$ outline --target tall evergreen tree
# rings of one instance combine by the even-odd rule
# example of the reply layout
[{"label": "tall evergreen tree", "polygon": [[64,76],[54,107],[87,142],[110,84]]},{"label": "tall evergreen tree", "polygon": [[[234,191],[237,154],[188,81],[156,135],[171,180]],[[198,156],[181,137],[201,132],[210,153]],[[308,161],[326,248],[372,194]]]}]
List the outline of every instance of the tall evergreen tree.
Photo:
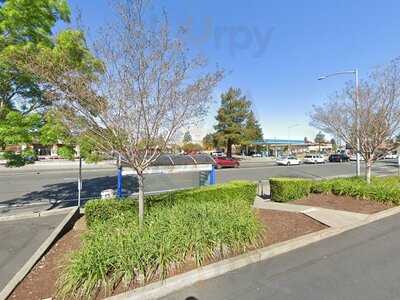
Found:
[{"label": "tall evergreen tree", "polygon": [[189,131],[186,131],[183,137],[183,144],[186,144],[192,142],[192,137]]},{"label": "tall evergreen tree", "polygon": [[319,152],[321,149],[321,143],[322,145],[325,141],[325,136],[320,130],[316,136],[314,140],[314,142],[318,144],[319,146]]},{"label": "tall evergreen tree", "polygon": [[245,133],[244,131],[245,137],[244,135],[245,142],[249,142],[249,143],[253,141],[262,140],[263,138],[263,133],[260,125],[258,121],[255,117],[253,111],[250,111],[248,115],[245,127]]},{"label": "tall evergreen tree", "polygon": [[227,156],[232,157],[232,144],[242,144],[244,133],[244,129],[246,125],[246,121],[250,111],[251,102],[244,96],[243,96],[240,89],[231,88],[226,93],[221,94],[221,106],[215,119],[219,122],[214,127],[216,131],[216,135],[219,140],[225,143]]}]

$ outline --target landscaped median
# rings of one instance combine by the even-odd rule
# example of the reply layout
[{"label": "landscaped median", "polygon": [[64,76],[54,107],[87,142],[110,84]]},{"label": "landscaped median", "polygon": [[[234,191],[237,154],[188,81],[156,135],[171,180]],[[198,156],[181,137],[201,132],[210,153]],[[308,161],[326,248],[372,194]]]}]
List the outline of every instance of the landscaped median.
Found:
[{"label": "landscaped median", "polygon": [[345,210],[363,213],[373,213],[387,209],[400,204],[400,177],[396,176],[390,177],[373,177],[370,185],[365,180],[359,177],[343,178],[338,178],[326,180],[315,180],[292,178],[270,178],[271,199],[276,202],[288,202],[312,206],[319,206],[332,209]]},{"label": "landscaped median", "polygon": [[[129,290],[206,265],[259,248],[294,238],[326,228],[324,225],[302,214],[267,210],[257,210],[252,208],[256,193],[256,184],[249,182],[234,182],[230,183],[153,196],[146,199],[145,221],[142,229],[138,226],[137,207],[135,199],[114,200],[92,200],[85,206],[85,216],[88,227],[84,234],[80,234],[83,240],[71,254],[49,252],[50,257],[44,257],[39,264],[40,268],[34,268],[28,278],[28,282],[22,282],[15,292],[13,299],[19,299],[32,294],[32,290],[27,293],[25,286],[34,286],[37,290],[34,296],[40,298],[57,296],[61,298],[101,298]],[[54,262],[59,260],[60,266],[53,268],[54,291],[40,291],[41,276],[49,279],[49,274],[41,272],[41,268],[48,270],[45,265],[47,261]],[[62,238],[58,244],[62,248],[65,243]],[[66,238],[71,239],[71,235],[67,234]]]}]

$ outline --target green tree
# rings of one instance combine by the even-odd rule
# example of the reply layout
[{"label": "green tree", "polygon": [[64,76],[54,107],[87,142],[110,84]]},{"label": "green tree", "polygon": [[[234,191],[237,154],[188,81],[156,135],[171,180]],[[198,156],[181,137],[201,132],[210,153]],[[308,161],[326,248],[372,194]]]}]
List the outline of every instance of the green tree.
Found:
[{"label": "green tree", "polygon": [[183,137],[183,144],[186,144],[192,142],[192,137],[189,131],[186,131]]},{"label": "green tree", "polygon": [[[58,21],[70,22],[70,11],[67,0],[7,0],[0,2],[0,129],[0,147],[4,147],[8,144],[16,144],[39,141],[46,145],[60,141],[67,143],[73,138],[67,136],[68,132],[61,128],[61,123],[54,120],[53,116],[49,117],[46,112],[52,103],[47,95],[53,91],[51,86],[42,82],[36,74],[23,67],[25,57],[41,57],[43,61],[51,61],[56,64],[60,62],[67,63],[70,70],[78,70],[87,74],[91,74],[102,68],[101,63],[92,55],[87,46],[83,32],[77,30],[67,29],[54,36],[52,30]],[[29,138],[20,134],[15,136],[14,131],[32,134]],[[15,126],[13,131],[6,130],[11,126]],[[33,127],[28,130],[27,124],[31,123]],[[14,122],[17,115],[21,122]]]},{"label": "green tree", "polygon": [[253,112],[251,110],[248,114],[244,131],[244,136],[243,140],[242,145],[247,145],[252,143],[250,142],[261,140],[263,139],[263,134],[262,129],[258,121],[255,117]]},{"label": "green tree", "polygon": [[217,139],[226,145],[227,153],[228,158],[232,156],[232,144],[241,144],[243,140],[246,121],[250,111],[250,101],[244,96],[242,94],[240,89],[231,88],[226,93],[221,94],[221,106],[216,117],[218,123],[214,127],[216,131],[216,135]]},{"label": "green tree", "polygon": [[213,133],[210,133],[205,136],[204,137],[202,141],[203,147],[204,149],[209,150],[210,150],[217,146],[216,144],[215,137]]},{"label": "green tree", "polygon": [[202,151],[202,146],[199,144],[190,142],[188,143],[187,143],[182,146],[182,150],[186,153],[192,153]]},{"label": "green tree", "polygon": [[332,146],[332,150],[335,152],[336,152],[338,147],[335,139],[333,137],[330,141],[330,142]]},{"label": "green tree", "polygon": [[37,46],[46,47],[52,47],[54,43],[52,36],[52,29],[58,20],[70,22],[70,10],[66,0],[7,0],[2,2],[0,9],[0,111],[6,108],[17,108],[24,112],[30,112],[45,104],[43,101],[43,93],[37,78],[31,74],[21,71],[12,61],[10,57],[15,51],[19,51],[24,48],[28,48],[33,52]]},{"label": "green tree", "polygon": [[319,148],[319,153],[321,149],[321,143],[322,145],[325,141],[325,135],[320,131],[319,131],[316,136],[314,140],[314,142],[318,144]]}]

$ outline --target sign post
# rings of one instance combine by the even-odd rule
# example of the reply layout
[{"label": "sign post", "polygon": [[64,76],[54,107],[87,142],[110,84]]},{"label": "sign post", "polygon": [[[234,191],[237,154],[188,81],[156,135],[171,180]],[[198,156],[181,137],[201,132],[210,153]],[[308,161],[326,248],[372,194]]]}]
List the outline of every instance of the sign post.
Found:
[{"label": "sign post", "polygon": [[80,155],[79,160],[79,165],[78,182],[78,207],[80,210],[81,204],[81,198],[82,182],[82,159]]},{"label": "sign post", "polygon": [[117,197],[120,198],[122,197],[122,179],[123,181],[122,168],[121,157],[119,154],[118,160],[117,181]]}]

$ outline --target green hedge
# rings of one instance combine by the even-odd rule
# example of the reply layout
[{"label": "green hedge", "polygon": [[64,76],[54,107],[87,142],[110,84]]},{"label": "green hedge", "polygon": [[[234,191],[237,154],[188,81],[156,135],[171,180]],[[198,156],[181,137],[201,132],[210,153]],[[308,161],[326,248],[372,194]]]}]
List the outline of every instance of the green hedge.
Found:
[{"label": "green hedge", "polygon": [[256,184],[241,182],[227,184],[167,194],[149,198],[143,228],[139,228],[136,214],[134,214],[136,205],[133,201],[102,200],[89,203],[89,219],[93,219],[89,230],[84,239],[81,249],[72,255],[71,259],[60,279],[58,294],[60,298],[89,299],[100,287],[110,290],[121,282],[125,284],[136,283],[137,278],[144,276],[146,282],[162,279],[187,262],[200,266],[212,259],[221,258],[234,254],[236,255],[256,246],[261,242],[262,225],[255,215],[249,203],[254,200]]},{"label": "green hedge", "polygon": [[286,202],[296,200],[304,197],[309,195],[312,182],[311,180],[294,178],[271,178],[270,182],[271,200],[278,202]]},{"label": "green hedge", "polygon": [[280,202],[284,202],[296,200],[304,197],[311,193],[332,193],[341,196],[348,196],[363,199],[392,203],[396,205],[400,205],[400,177],[396,176],[389,177],[374,177],[371,184],[367,184],[365,180],[360,177],[342,178],[338,178],[326,180],[311,180],[287,178],[274,178],[270,179],[271,189],[271,197],[273,201]]},{"label": "green hedge", "polygon": [[[210,186],[154,195],[146,197],[146,212],[154,207],[161,205],[174,205],[178,202],[185,202],[189,201],[200,202],[208,201],[227,202],[242,200],[247,202],[249,206],[253,204],[256,194],[256,183],[245,181],[234,181],[229,183]],[[135,199],[109,199],[107,200],[90,200],[85,206],[85,211],[86,221],[89,227],[96,222],[105,222],[113,217],[117,214],[128,214],[133,215],[137,214],[137,203]]]}]

